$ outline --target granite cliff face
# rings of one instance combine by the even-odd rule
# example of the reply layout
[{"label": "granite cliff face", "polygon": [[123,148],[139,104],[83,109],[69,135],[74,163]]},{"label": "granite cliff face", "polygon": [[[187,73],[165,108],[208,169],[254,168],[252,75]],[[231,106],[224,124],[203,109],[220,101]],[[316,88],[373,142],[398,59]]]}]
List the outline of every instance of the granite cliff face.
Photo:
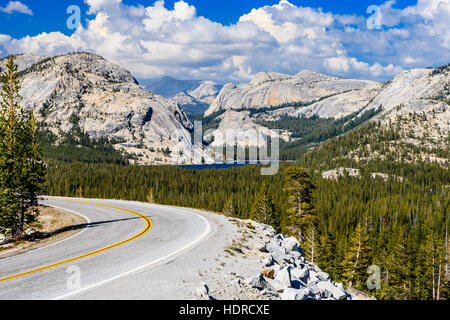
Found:
[{"label": "granite cliff face", "polygon": [[[259,109],[280,106],[287,103],[298,103],[307,104],[320,101],[329,97],[333,97],[350,92],[353,92],[356,97],[349,97],[356,101],[347,108],[354,110],[358,107],[354,105],[360,105],[362,99],[367,104],[373,96],[373,90],[377,91],[381,86],[379,83],[372,81],[337,78],[305,70],[294,76],[275,73],[258,73],[248,85],[242,85],[238,87],[232,84],[227,84],[221,91],[215,100],[207,111],[205,115],[208,116],[223,110]],[[335,113],[344,114],[353,113],[345,109]],[[315,107],[320,110],[326,109],[326,106],[321,105]],[[320,113],[325,114],[330,113],[334,114],[333,110],[328,110]],[[347,95],[344,99],[349,99]]]},{"label": "granite cliff face", "polygon": [[[139,163],[151,164],[174,163],[189,163],[194,148],[191,142],[190,132],[193,128],[192,124],[177,104],[155,95],[141,87],[131,73],[117,65],[109,62],[97,55],[89,53],[76,53],[53,57],[45,57],[33,55],[18,55],[15,60],[20,71],[22,106],[27,109],[33,109],[38,121],[42,122],[54,133],[59,136],[69,133],[76,124],[94,139],[105,137],[112,140],[115,148],[136,156]],[[2,60],[0,67],[6,61]]]},{"label": "granite cliff face", "polygon": [[379,121],[386,124],[391,123],[397,124],[398,133],[402,136],[403,142],[430,147],[440,146],[448,148],[450,128],[450,68],[448,64],[447,66],[435,69],[416,69],[405,71],[400,73],[390,82],[385,85],[381,91],[367,107],[366,110],[371,110],[377,108],[382,107],[383,111],[372,120]]},{"label": "granite cliff face", "polygon": [[260,125],[256,124],[251,118],[248,111],[236,112],[238,111],[229,110],[218,117],[220,120],[220,126],[210,134],[214,136],[214,140],[210,145],[214,147],[219,147],[226,145],[235,144],[242,148],[249,147],[257,147],[266,146],[268,137],[272,138],[277,137],[282,140],[289,141],[289,135],[282,132],[276,132]]},{"label": "granite cliff face", "polygon": [[[314,117],[338,119],[351,115],[358,117],[369,111],[381,109],[381,112],[370,121],[380,121],[384,124],[396,123],[403,142],[430,147],[436,146],[445,147],[450,129],[450,88],[449,65],[434,69],[415,69],[401,72],[392,80],[383,84],[372,81],[341,79],[307,71],[303,71],[293,77],[275,73],[258,73],[249,84],[237,87],[228,83],[222,90],[205,115],[212,115],[218,112],[227,111],[216,119],[225,123],[219,125],[220,133],[234,125],[229,121],[235,118],[234,127],[248,126],[248,123],[262,121],[269,122],[278,121],[284,117]],[[283,132],[284,141],[289,137],[289,132]],[[284,106],[285,102],[293,106]]]}]

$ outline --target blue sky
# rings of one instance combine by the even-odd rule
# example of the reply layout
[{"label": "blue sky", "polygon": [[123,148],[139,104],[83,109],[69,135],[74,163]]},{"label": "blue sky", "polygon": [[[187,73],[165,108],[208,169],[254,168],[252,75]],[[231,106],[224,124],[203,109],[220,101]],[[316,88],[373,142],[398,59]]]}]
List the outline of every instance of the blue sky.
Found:
[{"label": "blue sky", "polygon": [[[133,0],[24,0],[18,1],[0,0],[0,55],[29,52],[45,55],[59,54],[74,51],[93,51],[128,69],[140,78],[152,78],[168,75],[184,79],[194,78],[221,81],[246,82],[259,71],[272,71],[294,74],[306,68],[338,76],[386,80],[405,69],[440,65],[450,62],[450,0],[361,0],[357,1],[295,0],[184,0],[149,1]],[[81,21],[83,27],[75,31],[66,28],[67,6],[77,4],[82,12]],[[371,14],[367,13],[367,8],[372,5],[379,6],[381,21],[380,29],[368,29],[367,22]]]},{"label": "blue sky", "polygon": [[[28,35],[35,35],[45,32],[60,31],[66,34],[70,34],[74,32],[66,28],[66,21],[67,17],[66,10],[68,6],[75,4],[81,7],[83,13],[87,13],[88,7],[83,0],[25,0],[21,2],[25,4],[33,11],[33,16],[19,13],[8,14],[0,11],[0,32],[18,38]],[[272,0],[190,0],[188,2],[197,8],[197,14],[208,18],[214,21],[227,25],[231,23],[236,23],[240,16],[251,11],[252,9],[267,5],[277,4],[280,1]],[[348,14],[369,15],[365,12],[369,6],[383,3],[383,1],[373,0],[292,0],[292,4],[317,8],[321,8],[326,12],[331,12],[341,14]],[[418,0],[400,0],[393,6],[396,8],[404,8],[408,6],[416,4]],[[127,0],[122,2],[129,5],[145,5],[152,4],[156,1]],[[165,4],[167,8],[173,8],[175,0],[166,0]],[[5,7],[9,0],[0,0],[0,6]]]}]

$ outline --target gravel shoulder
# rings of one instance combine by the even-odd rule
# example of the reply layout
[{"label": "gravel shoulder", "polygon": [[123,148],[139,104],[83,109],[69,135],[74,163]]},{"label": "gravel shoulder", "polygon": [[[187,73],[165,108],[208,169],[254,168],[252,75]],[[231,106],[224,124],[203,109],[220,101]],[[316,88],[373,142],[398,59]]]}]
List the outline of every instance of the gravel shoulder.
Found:
[{"label": "gravel shoulder", "polygon": [[84,228],[83,226],[89,222],[84,217],[64,210],[44,206],[40,206],[40,210],[41,214],[39,215],[38,222],[34,224],[36,232],[48,235],[44,238],[31,241],[22,241],[15,243],[9,243],[0,246],[0,259],[6,258],[50,245],[67,239],[81,232]]}]

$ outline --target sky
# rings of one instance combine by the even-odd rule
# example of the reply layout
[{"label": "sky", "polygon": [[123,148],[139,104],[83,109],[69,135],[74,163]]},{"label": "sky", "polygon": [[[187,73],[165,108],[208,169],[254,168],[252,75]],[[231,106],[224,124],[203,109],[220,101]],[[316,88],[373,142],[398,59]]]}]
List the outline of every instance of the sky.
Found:
[{"label": "sky", "polygon": [[[180,79],[198,79],[240,83],[249,81],[258,71],[295,74],[305,69],[348,78],[360,78],[386,81],[405,69],[442,65],[450,62],[450,0],[264,0],[154,0],[24,0],[18,1],[0,0],[0,57],[13,53],[34,53],[48,56],[76,51],[88,51],[97,53],[131,71],[139,79],[150,79],[168,75]],[[74,10],[68,10],[73,4],[79,8],[79,15]],[[81,24],[74,23],[79,16]]]}]

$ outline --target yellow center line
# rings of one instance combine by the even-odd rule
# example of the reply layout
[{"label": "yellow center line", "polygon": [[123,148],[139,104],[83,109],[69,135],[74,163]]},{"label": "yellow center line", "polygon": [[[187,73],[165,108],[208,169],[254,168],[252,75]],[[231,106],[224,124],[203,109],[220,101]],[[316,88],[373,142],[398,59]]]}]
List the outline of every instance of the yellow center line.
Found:
[{"label": "yellow center line", "polygon": [[56,263],[36,269],[8,277],[6,278],[0,279],[0,283],[22,277],[42,271],[69,263],[89,257],[112,249],[123,245],[137,239],[141,237],[147,233],[153,228],[153,224],[151,220],[147,217],[137,212],[125,209],[107,205],[93,203],[80,201],[60,199],[54,199],[54,200],[86,204],[105,207],[114,209],[126,212],[131,213],[138,216],[143,219],[146,223],[146,227],[138,234],[128,239],[118,243],[86,254],[73,258]]}]

